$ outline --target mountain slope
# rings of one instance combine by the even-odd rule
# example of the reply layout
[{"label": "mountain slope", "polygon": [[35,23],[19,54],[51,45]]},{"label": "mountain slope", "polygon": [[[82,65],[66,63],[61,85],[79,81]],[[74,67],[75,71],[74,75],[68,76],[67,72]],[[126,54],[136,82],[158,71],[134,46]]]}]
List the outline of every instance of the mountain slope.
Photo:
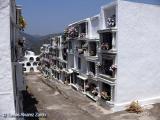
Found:
[{"label": "mountain slope", "polygon": [[63,34],[61,33],[56,33],[50,34],[43,36],[32,35],[25,33],[21,33],[22,36],[26,38],[25,45],[27,50],[33,50],[31,51],[35,52],[36,55],[40,54],[40,47],[44,44],[49,44],[51,42],[50,39],[55,36]]}]

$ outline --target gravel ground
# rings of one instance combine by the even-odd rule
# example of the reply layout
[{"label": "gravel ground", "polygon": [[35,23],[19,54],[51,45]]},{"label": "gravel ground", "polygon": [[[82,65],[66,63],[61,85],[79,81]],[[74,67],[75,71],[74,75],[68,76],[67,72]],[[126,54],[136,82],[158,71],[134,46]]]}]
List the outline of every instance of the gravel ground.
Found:
[{"label": "gravel ground", "polygon": [[[42,74],[26,74],[25,77],[28,87],[28,93],[30,94],[31,100],[37,101],[30,104],[29,100],[25,102],[27,103],[26,104],[29,102],[28,109],[26,105],[26,108],[28,113],[30,108],[34,108],[35,112],[43,113],[47,113],[47,117],[43,117],[43,114],[38,114],[42,116],[38,118],[41,120],[160,120],[160,104],[155,105],[150,109],[145,110],[144,112],[139,114],[133,113],[129,113],[124,111],[115,113],[111,113],[111,111],[104,109],[96,104],[96,103],[92,101],[88,98],[74,90],[69,87],[69,86],[65,85],[53,80],[44,79],[41,75]],[[33,110],[29,112],[31,112],[33,112]]]}]

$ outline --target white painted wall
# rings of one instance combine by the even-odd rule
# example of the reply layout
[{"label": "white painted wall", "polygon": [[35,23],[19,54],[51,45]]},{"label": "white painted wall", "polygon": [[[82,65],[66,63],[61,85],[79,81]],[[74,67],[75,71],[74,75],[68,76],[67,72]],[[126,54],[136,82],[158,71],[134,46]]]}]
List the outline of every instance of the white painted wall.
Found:
[{"label": "white painted wall", "polygon": [[68,69],[73,68],[74,68],[74,55],[72,54],[68,54]]},{"label": "white painted wall", "polygon": [[26,88],[25,84],[26,85],[25,81],[23,77],[23,69],[22,64],[21,64],[17,62],[16,62],[12,64],[16,65],[15,66],[16,68],[15,72],[17,73],[15,73],[17,78],[16,81],[17,79],[17,88],[19,91],[26,90],[25,86]]},{"label": "white painted wall", "polygon": [[87,70],[87,62],[84,56],[82,55],[80,56],[81,60],[81,69],[79,71],[80,73],[85,74],[86,74]]},{"label": "white painted wall", "polygon": [[90,19],[90,25],[89,23],[90,27],[89,25],[90,29],[90,34],[89,35],[90,39],[98,39],[99,37],[99,35],[97,31],[100,29],[100,18],[98,14],[97,16],[95,16],[91,18]]},{"label": "white painted wall", "polygon": [[118,7],[118,70],[118,74],[116,83],[116,100],[115,102],[117,106],[125,104],[134,100],[140,100],[143,104],[155,102],[160,101],[160,48],[160,33],[159,35],[160,29],[160,6],[146,4],[136,3],[124,1],[120,1]]},{"label": "white painted wall", "polygon": [[61,45],[62,40],[62,36],[59,36],[60,41],[59,50],[59,58],[62,59],[63,59],[62,50],[62,43]]},{"label": "white painted wall", "polygon": [[1,65],[0,74],[0,114],[5,113],[11,113],[13,114],[15,112],[14,101],[13,85],[12,76],[11,60],[10,47],[10,13],[10,1],[8,0],[0,0],[0,42],[1,40],[0,49],[0,67]]}]

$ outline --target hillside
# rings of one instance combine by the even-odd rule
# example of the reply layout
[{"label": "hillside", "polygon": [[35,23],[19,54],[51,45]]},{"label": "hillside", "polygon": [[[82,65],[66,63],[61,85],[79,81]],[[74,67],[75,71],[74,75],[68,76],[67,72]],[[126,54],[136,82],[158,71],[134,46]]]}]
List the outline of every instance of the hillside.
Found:
[{"label": "hillside", "polygon": [[44,44],[49,44],[50,43],[50,39],[55,36],[57,35],[61,35],[63,33],[57,33],[49,34],[44,36],[32,35],[25,33],[21,33],[22,36],[26,38],[25,45],[27,50],[31,50],[37,54],[37,55],[40,54],[40,48],[42,45],[42,44],[46,43]]}]

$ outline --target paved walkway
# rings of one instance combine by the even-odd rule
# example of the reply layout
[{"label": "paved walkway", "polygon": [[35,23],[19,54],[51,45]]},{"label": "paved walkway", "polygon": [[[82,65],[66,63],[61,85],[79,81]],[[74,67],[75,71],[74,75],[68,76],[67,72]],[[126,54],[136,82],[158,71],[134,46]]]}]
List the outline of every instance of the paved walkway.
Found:
[{"label": "paved walkway", "polygon": [[29,74],[25,76],[26,81],[27,81],[29,92],[31,92],[39,103],[36,105],[37,109],[40,113],[47,113],[47,117],[46,120],[160,120],[160,119],[157,119],[149,114],[152,112],[145,111],[144,113],[140,114],[136,114],[124,112],[115,113],[109,115],[110,111],[102,108],[88,98],[74,90],[70,88],[70,87],[53,80],[49,80],[45,79],[39,74]]}]

